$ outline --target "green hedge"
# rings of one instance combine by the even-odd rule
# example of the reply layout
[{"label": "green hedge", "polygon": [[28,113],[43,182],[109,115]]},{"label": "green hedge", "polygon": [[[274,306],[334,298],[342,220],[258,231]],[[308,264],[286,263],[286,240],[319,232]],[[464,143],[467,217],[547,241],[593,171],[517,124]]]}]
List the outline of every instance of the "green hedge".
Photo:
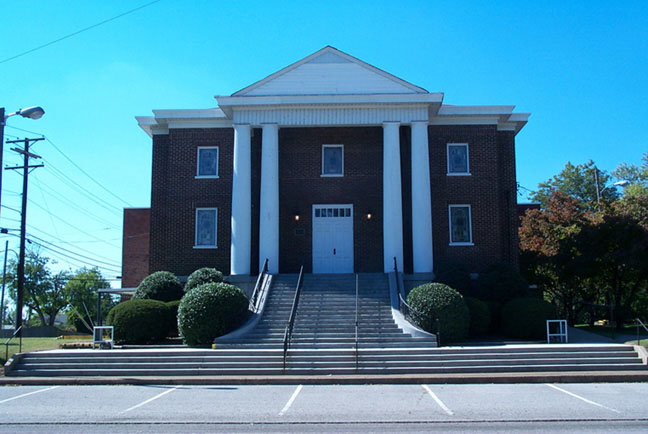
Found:
[{"label": "green hedge", "polygon": [[218,283],[223,282],[223,273],[214,268],[203,267],[197,270],[192,273],[188,278],[186,283],[184,287],[184,291],[188,292],[192,289],[200,285],[207,283]]},{"label": "green hedge", "polygon": [[473,281],[470,275],[470,271],[466,265],[462,263],[452,262],[442,262],[439,263],[435,272],[435,281],[445,284],[456,290],[465,296],[474,294]]},{"label": "green hedge", "polygon": [[491,315],[488,305],[484,302],[475,298],[465,296],[464,299],[468,308],[470,316],[469,335],[474,336],[479,336],[487,334],[490,331]]},{"label": "green hedge", "polygon": [[166,271],[158,271],[147,276],[140,284],[133,295],[133,299],[151,299],[166,302],[181,299],[184,293],[182,285],[178,279],[173,273]]},{"label": "green hedge", "polygon": [[554,306],[547,302],[539,298],[533,298],[527,297],[512,300],[503,306],[501,316],[501,329],[504,334],[511,337],[523,339],[541,339],[546,338],[546,320],[552,319],[556,318]]},{"label": "green hedge", "polygon": [[168,330],[168,315],[169,309],[165,303],[156,300],[140,299],[131,299],[115,306],[109,313],[107,317],[107,324],[114,326],[114,338],[116,342],[127,344],[143,344],[158,341],[166,337]]},{"label": "green hedge", "polygon": [[436,333],[435,325],[430,322],[430,318],[439,319],[441,339],[443,343],[463,341],[468,334],[469,322],[470,318],[468,309],[461,294],[443,283],[429,283],[418,286],[411,290],[407,297],[407,304],[415,310],[410,313],[415,322],[426,331]]},{"label": "green hedge", "polygon": [[481,272],[477,281],[477,298],[484,300],[491,300],[505,303],[515,298],[528,297],[532,295],[529,289],[528,284],[517,269],[509,264],[505,263],[497,263],[489,266]]},{"label": "green hedge", "polygon": [[207,283],[194,288],[183,297],[178,308],[178,325],[179,333],[185,344],[196,346],[203,346],[210,345],[216,337],[223,335],[237,328],[247,317],[248,300],[242,290],[232,285],[224,283]]}]

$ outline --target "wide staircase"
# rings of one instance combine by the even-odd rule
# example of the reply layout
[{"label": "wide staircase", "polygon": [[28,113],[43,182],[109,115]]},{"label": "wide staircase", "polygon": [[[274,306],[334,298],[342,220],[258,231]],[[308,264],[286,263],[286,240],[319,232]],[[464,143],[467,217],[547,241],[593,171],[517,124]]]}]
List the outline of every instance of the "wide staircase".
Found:
[{"label": "wide staircase", "polygon": [[356,296],[356,275],[305,275],[291,336],[284,353],[285,334],[295,295],[297,275],[274,275],[262,317],[251,330],[239,336],[216,340],[215,349],[191,349],[65,350],[24,354],[9,375],[16,376],[156,376],[249,375],[406,374],[520,372],[642,370],[647,368],[633,347],[624,345],[531,345],[484,347],[457,347],[437,348],[434,335],[415,337],[402,331],[395,323],[392,314],[387,276],[383,274],[359,274]]}]

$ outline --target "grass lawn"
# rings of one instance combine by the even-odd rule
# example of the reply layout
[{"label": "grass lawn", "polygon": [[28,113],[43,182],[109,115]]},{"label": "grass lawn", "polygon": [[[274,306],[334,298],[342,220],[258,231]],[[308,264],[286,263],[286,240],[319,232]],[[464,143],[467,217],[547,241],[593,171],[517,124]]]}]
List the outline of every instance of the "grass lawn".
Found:
[{"label": "grass lawn", "polygon": [[[40,350],[59,348],[60,344],[71,341],[69,339],[61,339],[54,337],[47,337],[43,338],[39,337],[25,337],[22,341],[22,352],[30,352]],[[10,343],[8,347],[8,358],[19,351],[20,347],[18,338],[14,338]],[[0,363],[2,366],[6,362],[5,355],[5,345],[6,339],[2,339],[0,342]],[[92,336],[75,336],[73,340],[90,340]]]},{"label": "grass lawn", "polygon": [[[623,330],[619,331],[615,327],[606,325],[600,325],[590,326],[587,324],[578,324],[574,326],[581,330],[593,333],[610,338],[614,338],[621,334],[625,335],[636,336],[636,326],[630,324],[624,326]],[[648,347],[648,334],[642,329],[640,329],[640,341],[642,346]],[[637,344],[637,339],[633,339],[625,343],[629,344]]]}]

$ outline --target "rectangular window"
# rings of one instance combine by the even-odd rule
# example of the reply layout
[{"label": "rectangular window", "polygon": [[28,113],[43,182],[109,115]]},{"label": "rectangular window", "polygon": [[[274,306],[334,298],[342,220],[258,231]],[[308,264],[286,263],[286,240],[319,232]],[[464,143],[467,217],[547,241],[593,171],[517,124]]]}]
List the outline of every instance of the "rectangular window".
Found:
[{"label": "rectangular window", "polygon": [[204,147],[198,147],[197,156],[197,171],[196,178],[218,178],[218,168],[219,150],[218,146],[206,146]]},{"label": "rectangular window", "polygon": [[217,208],[196,208],[195,241],[194,248],[217,248]]},{"label": "rectangular window", "polygon": [[449,216],[450,238],[450,245],[473,245],[472,240],[471,215],[471,205],[449,205]]},{"label": "rectangular window", "polygon": [[322,145],[322,172],[321,176],[343,176],[344,170],[344,149],[343,145]]},{"label": "rectangular window", "polygon": [[448,175],[470,175],[469,164],[469,155],[468,144],[447,144],[447,165]]}]

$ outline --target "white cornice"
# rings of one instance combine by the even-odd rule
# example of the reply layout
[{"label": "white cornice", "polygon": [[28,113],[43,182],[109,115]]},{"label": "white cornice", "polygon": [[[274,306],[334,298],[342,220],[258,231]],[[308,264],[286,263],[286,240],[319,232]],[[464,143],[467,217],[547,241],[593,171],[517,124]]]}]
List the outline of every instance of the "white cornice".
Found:
[{"label": "white cornice", "polygon": [[214,108],[210,109],[182,109],[160,110],[153,110],[154,117],[142,116],[136,118],[140,127],[150,136],[158,134],[168,134],[169,128],[223,128],[232,126],[231,120],[228,119],[220,108]]},{"label": "white cornice", "polygon": [[460,106],[443,104],[439,109],[436,116],[431,115],[430,120],[430,125],[497,125],[499,131],[514,131],[516,135],[524,126],[527,122],[530,115],[529,113],[513,113],[515,106],[509,105],[487,106]]}]

